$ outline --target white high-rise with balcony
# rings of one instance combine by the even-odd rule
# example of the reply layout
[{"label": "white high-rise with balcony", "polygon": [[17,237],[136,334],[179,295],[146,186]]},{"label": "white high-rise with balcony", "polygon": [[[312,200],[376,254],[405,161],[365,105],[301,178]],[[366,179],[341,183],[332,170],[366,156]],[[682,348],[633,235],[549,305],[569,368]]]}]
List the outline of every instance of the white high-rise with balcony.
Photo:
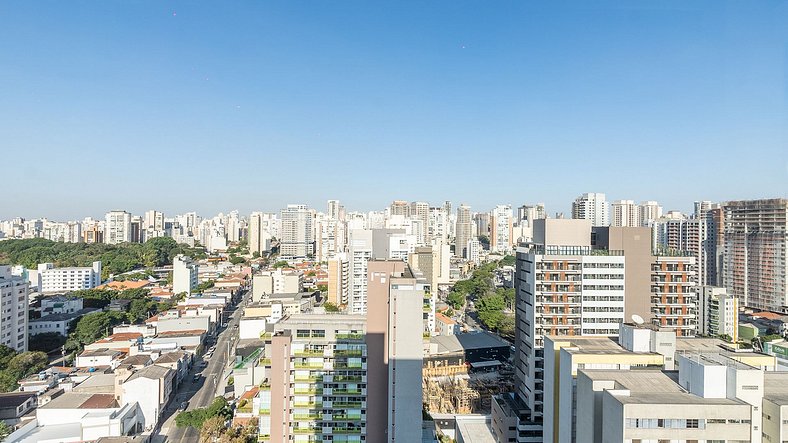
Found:
[{"label": "white high-rise with balcony", "polygon": [[578,197],[572,204],[572,219],[579,219],[591,220],[593,226],[609,226],[609,204],[604,193],[585,193]]},{"label": "white high-rise with balcony", "polygon": [[104,240],[105,244],[117,244],[127,242],[131,242],[131,230],[131,214],[125,211],[115,210],[107,213],[105,217]]}]

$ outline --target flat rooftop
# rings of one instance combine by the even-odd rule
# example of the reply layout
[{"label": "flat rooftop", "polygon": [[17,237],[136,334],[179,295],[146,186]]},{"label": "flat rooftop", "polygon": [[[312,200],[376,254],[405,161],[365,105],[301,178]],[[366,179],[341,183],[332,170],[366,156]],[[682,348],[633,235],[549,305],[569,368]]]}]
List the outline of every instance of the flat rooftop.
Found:
[{"label": "flat rooftop", "polygon": [[623,404],[650,404],[661,405],[680,404],[717,405],[747,405],[743,402],[724,398],[704,398],[688,393],[678,384],[678,371],[643,370],[621,371],[597,370],[582,370],[584,374],[595,381],[615,381],[615,389],[629,390],[631,395],[614,395],[616,399]]},{"label": "flat rooftop", "polygon": [[649,352],[645,353],[638,353],[627,350],[619,345],[617,341],[613,338],[607,337],[575,336],[545,336],[554,342],[571,343],[568,347],[561,347],[571,353],[590,354],[654,354]]},{"label": "flat rooftop", "polygon": [[47,409],[103,409],[118,408],[118,404],[114,397],[114,394],[94,393],[88,393],[68,392],[55,398],[40,408]]},{"label": "flat rooftop", "polygon": [[446,336],[434,336],[430,338],[431,343],[436,344],[438,348],[436,354],[455,353],[463,352],[468,350],[490,348],[506,347],[509,348],[510,344],[494,334],[484,331],[477,332],[458,334]]}]

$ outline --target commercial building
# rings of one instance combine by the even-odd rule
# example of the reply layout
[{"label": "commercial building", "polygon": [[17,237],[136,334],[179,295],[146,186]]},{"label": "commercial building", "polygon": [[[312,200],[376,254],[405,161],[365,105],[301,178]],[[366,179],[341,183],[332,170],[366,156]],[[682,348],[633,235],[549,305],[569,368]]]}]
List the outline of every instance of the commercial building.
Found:
[{"label": "commercial building", "polygon": [[724,247],[724,258],[722,276],[724,286],[730,295],[737,297],[743,306],[784,313],[788,313],[788,261],[787,257],[788,241],[788,199],[771,199],[767,200],[733,201],[727,202],[722,207],[724,219],[723,241]]},{"label": "commercial building", "polygon": [[590,220],[593,226],[609,226],[609,204],[604,193],[585,193],[578,197],[572,204],[572,219],[577,219]]},{"label": "commercial building", "polygon": [[280,211],[280,254],[282,257],[301,258],[305,258],[314,254],[315,241],[314,238],[314,232],[312,227],[313,215],[306,205],[290,205]]},{"label": "commercial building", "polygon": [[27,280],[21,277],[13,276],[9,266],[0,266],[0,343],[18,351],[26,351],[28,343],[28,308],[29,284]]},{"label": "commercial building", "polygon": [[173,293],[178,294],[184,293],[188,296],[191,295],[191,290],[195,288],[198,284],[198,279],[199,265],[190,258],[183,255],[177,255],[173,260]]},{"label": "commercial building", "polygon": [[95,288],[101,284],[102,264],[100,261],[94,261],[91,267],[77,267],[55,268],[53,263],[44,263],[38,265],[38,270],[39,292],[46,293],[67,292]]},{"label": "commercial building", "polygon": [[125,211],[115,210],[107,213],[105,217],[105,221],[103,237],[106,244],[117,244],[132,241],[132,237],[131,214]]}]

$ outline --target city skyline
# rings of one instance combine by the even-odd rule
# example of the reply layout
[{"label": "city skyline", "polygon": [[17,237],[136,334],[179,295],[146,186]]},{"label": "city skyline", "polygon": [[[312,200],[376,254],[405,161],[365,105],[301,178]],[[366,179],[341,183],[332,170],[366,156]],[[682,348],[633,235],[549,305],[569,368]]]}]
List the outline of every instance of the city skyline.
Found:
[{"label": "city skyline", "polygon": [[695,199],[718,201],[787,196],[788,166],[784,125],[788,112],[785,88],[786,5],[779,3],[615,3],[544,5],[510,3],[487,9],[472,3],[371,5],[367,4],[242,3],[236,8],[188,4],[49,5],[12,2],[3,4],[0,35],[7,44],[0,50],[6,94],[0,106],[0,129],[7,159],[20,164],[3,172],[13,186],[0,210],[0,218],[45,216],[65,219],[121,207],[137,212],[154,207],[168,212],[275,209],[300,200],[315,208],[334,197],[359,210],[371,210],[392,199],[447,200],[487,209],[501,202],[544,202],[551,213],[568,211],[568,204],[582,192],[606,192],[610,199],[659,200],[667,209],[687,210]]}]

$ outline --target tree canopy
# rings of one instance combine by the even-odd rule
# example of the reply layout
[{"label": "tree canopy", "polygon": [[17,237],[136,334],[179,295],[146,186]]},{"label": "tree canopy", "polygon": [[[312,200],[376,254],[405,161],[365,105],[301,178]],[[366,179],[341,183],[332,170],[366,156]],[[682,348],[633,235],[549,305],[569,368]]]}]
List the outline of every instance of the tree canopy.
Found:
[{"label": "tree canopy", "polygon": [[158,237],[150,239],[143,244],[133,243],[125,243],[114,245],[99,243],[74,243],[56,242],[40,238],[28,239],[12,239],[0,242],[0,261],[22,265],[28,268],[34,268],[41,263],[54,263],[57,267],[72,266],[89,266],[95,261],[102,261],[102,278],[106,279],[111,274],[119,274],[146,267],[170,265],[175,255],[183,254],[196,258],[204,258],[204,250],[179,243],[169,237]]},{"label": "tree canopy", "polygon": [[228,419],[232,417],[232,413],[226,400],[224,397],[216,397],[210,406],[206,408],[199,408],[189,411],[182,412],[176,416],[176,425],[179,427],[192,427],[200,429],[207,420],[214,417],[220,417],[224,420]]}]

